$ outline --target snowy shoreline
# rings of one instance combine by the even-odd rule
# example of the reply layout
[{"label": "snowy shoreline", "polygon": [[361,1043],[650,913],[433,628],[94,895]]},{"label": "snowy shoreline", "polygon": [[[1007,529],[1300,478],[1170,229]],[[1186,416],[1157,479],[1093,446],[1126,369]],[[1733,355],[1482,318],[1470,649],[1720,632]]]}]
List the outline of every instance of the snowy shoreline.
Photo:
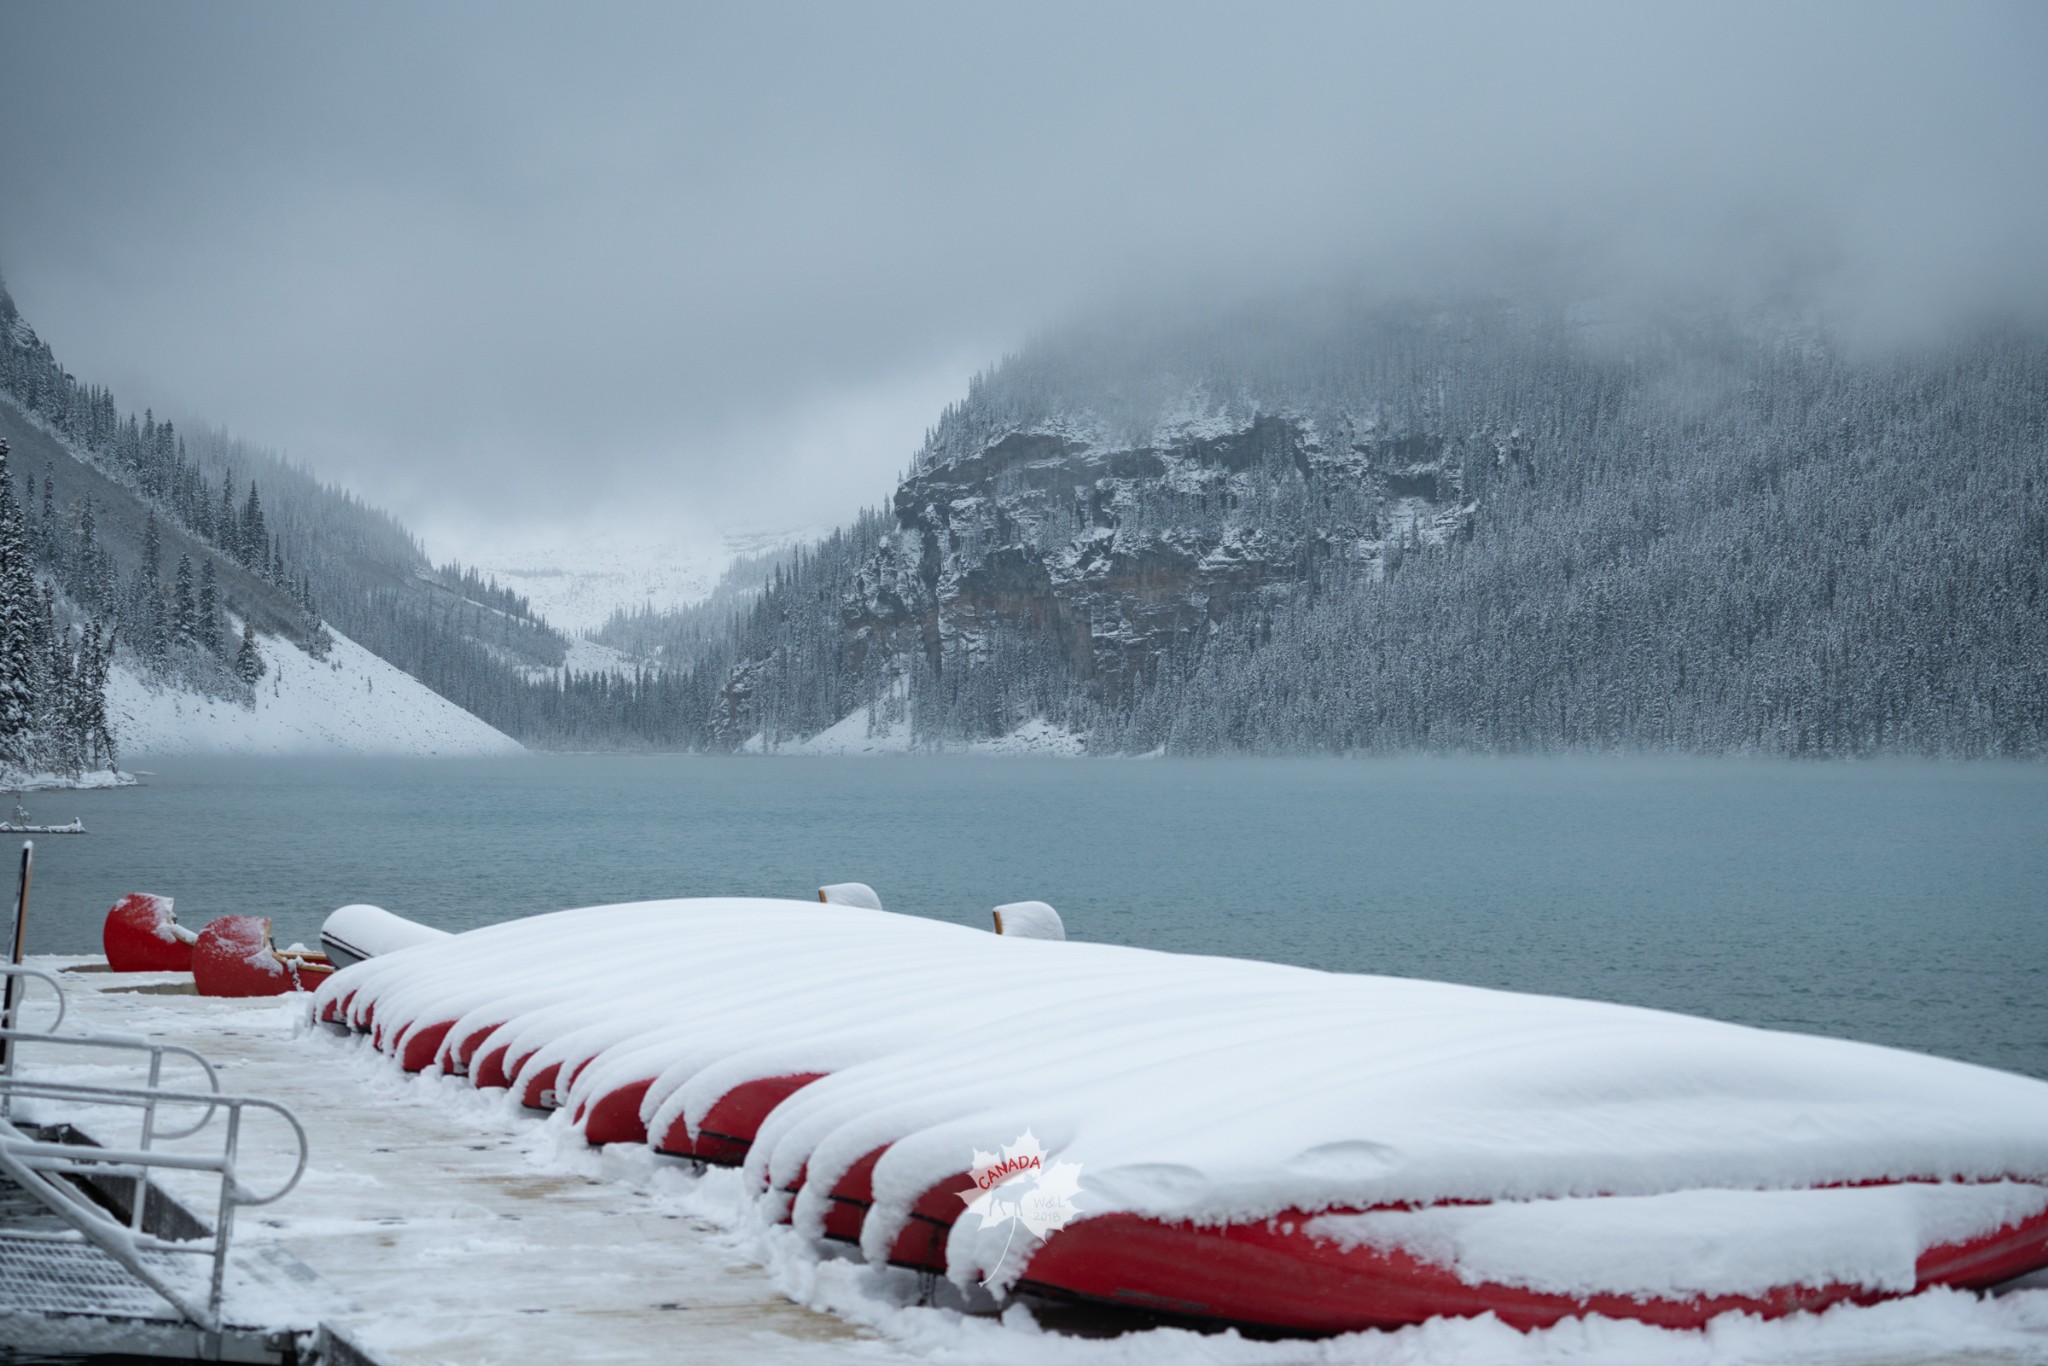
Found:
[{"label": "snowy shoreline", "polygon": [[265,676],[255,685],[255,706],[159,686],[118,661],[108,681],[107,706],[117,743],[123,755],[238,754],[409,754],[419,756],[517,754],[525,747],[337,632],[326,658],[319,660],[289,645],[267,642]]},{"label": "snowy shoreline", "polygon": [[100,770],[73,775],[44,772],[28,773],[0,772],[0,791],[12,793],[101,790],[140,785],[136,774],[117,770]]}]

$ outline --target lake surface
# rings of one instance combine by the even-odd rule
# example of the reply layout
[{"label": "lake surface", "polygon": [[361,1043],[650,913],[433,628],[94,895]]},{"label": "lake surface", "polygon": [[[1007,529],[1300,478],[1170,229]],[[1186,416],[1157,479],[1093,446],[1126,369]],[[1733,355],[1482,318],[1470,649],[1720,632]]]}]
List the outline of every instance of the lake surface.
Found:
[{"label": "lake surface", "polygon": [[490,760],[162,760],[138,790],[33,794],[24,801],[38,821],[83,816],[92,835],[40,839],[29,942],[33,952],[97,951],[103,912],[125,891],[167,893],[189,926],[230,911],[273,916],[278,941],[313,943],[329,909],[362,900],[454,930],[569,905],[715,893],[810,897],[821,882],[869,881],[891,909],[986,926],[993,904],[1035,897],[1057,905],[1074,937],[1630,1002],[1755,1024],[1864,1038],[2048,1077],[2048,766],[1641,759],[1186,760],[842,759],[539,756]]}]

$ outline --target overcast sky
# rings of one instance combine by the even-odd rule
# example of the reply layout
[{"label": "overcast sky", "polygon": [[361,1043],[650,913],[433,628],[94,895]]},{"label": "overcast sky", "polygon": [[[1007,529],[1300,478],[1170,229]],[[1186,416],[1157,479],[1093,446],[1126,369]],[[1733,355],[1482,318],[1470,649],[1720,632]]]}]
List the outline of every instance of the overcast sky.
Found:
[{"label": "overcast sky", "polygon": [[1379,6],[1337,5],[463,5],[0,5],[0,276],[80,378],[111,382],[125,401],[211,417],[394,509],[443,552],[568,528],[768,529],[833,521],[884,495],[930,421],[974,369],[1053,320],[1127,298],[1200,299],[1362,269],[1396,279],[1524,251],[1632,279],[1735,290],[1810,269],[1838,303],[1899,326],[1989,299],[2039,299],[2048,246],[2048,5]]}]

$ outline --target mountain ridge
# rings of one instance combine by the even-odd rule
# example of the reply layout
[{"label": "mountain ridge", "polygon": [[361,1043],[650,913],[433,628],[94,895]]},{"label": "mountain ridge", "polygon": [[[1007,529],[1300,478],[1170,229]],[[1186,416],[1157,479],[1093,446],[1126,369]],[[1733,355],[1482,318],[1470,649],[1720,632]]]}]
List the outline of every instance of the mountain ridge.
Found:
[{"label": "mountain ridge", "polygon": [[735,657],[712,729],[728,745],[759,735],[766,748],[826,731],[863,708],[936,746],[998,736],[1035,717],[1086,735],[1091,752],[1659,749],[1722,753],[2021,755],[2048,754],[2048,342],[2028,329],[1991,326],[1910,351],[1860,352],[1809,326],[1711,315],[1577,318],[1568,310],[1482,302],[1327,310],[1292,331],[1269,314],[1141,335],[1126,329],[1050,338],[983,373],[932,430],[890,503],[796,565],[733,636]]}]

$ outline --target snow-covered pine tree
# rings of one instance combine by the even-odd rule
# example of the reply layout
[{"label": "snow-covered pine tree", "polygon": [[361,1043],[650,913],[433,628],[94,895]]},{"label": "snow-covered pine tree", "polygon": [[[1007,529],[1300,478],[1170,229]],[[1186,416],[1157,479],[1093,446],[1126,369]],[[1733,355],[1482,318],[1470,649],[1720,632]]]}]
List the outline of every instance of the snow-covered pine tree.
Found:
[{"label": "snow-covered pine tree", "polygon": [[96,534],[96,521],[93,498],[89,493],[83,500],[78,530],[78,543],[75,556],[76,572],[80,581],[94,583],[99,579],[99,550]]},{"label": "snow-covered pine tree", "polygon": [[115,751],[105,704],[105,690],[116,643],[116,630],[110,629],[103,634],[98,620],[89,621],[71,665],[71,682],[66,701],[66,722],[61,739],[65,750],[65,767],[74,770],[88,764],[113,763]]},{"label": "snow-covered pine tree", "polygon": [[231,470],[224,472],[214,532],[215,543],[228,553],[239,557],[240,541],[234,506],[234,478]]},{"label": "snow-covered pine tree", "polygon": [[145,524],[141,564],[133,600],[134,612],[131,622],[131,637],[146,658],[160,661],[166,652],[171,635],[161,581],[161,535],[153,506],[148,512]]},{"label": "snow-covered pine tree", "polygon": [[53,562],[56,558],[58,524],[54,504],[54,472],[46,466],[46,475],[43,487],[40,515],[36,531],[41,559],[46,563]]},{"label": "snow-covered pine tree", "polygon": [[221,644],[219,624],[217,578],[213,556],[209,555],[203,558],[196,610],[195,640],[210,653],[218,656],[221,652]]},{"label": "snow-covered pine tree", "polygon": [[75,771],[77,763],[71,742],[75,687],[72,631],[68,628],[56,630],[53,610],[45,649],[44,688],[37,716],[44,739],[44,763],[49,767]]},{"label": "snow-covered pine tree", "polygon": [[256,483],[252,479],[239,521],[238,557],[242,563],[255,567],[259,573],[263,571],[268,539],[262,506]]},{"label": "snow-covered pine tree", "polygon": [[176,572],[173,593],[173,628],[176,638],[182,643],[194,641],[198,633],[197,606],[195,602],[193,572],[189,555],[181,554]]},{"label": "snow-covered pine tree", "polygon": [[33,633],[30,615],[36,600],[35,589],[21,517],[7,465],[9,443],[0,438],[0,764],[26,768],[36,750],[34,722],[37,703],[31,646]]},{"label": "snow-covered pine tree", "polygon": [[266,668],[257,646],[253,623],[244,622],[241,644],[235,660],[235,672],[244,682],[253,685],[264,673]]}]

